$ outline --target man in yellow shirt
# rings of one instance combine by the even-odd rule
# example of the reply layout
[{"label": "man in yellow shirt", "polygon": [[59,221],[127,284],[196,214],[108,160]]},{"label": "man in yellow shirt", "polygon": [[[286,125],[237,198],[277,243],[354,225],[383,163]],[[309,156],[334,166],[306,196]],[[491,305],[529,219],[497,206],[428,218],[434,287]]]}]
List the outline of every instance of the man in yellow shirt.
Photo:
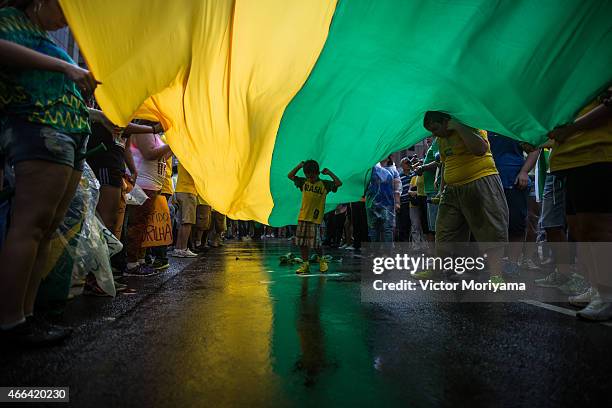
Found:
[{"label": "man in yellow shirt", "polygon": [[[320,233],[320,226],[324,213],[326,195],[330,192],[335,192],[343,184],[336,175],[326,168],[321,173],[330,176],[333,180],[321,180],[319,177],[319,164],[313,160],[307,160],[306,162],[302,162],[291,171],[288,176],[302,192],[302,203],[298,219],[298,224],[296,234],[296,244],[300,247],[302,258],[304,261],[302,265],[296,272],[302,274],[309,272],[309,265],[308,258],[310,249],[314,249],[318,254],[320,263],[319,268],[321,272],[326,272],[328,268],[326,261],[322,257],[322,251]],[[306,178],[296,176],[297,172],[303,168]]]},{"label": "man in yellow shirt", "polygon": [[548,137],[554,141],[550,162],[551,173],[564,176],[566,180],[566,211],[569,234],[577,243],[577,259],[586,268],[585,275],[592,285],[592,289],[581,295],[570,297],[569,302],[577,306],[587,306],[577,312],[577,316],[585,319],[599,321],[612,319],[612,274],[610,270],[612,255],[608,245],[598,244],[612,242],[612,190],[610,189],[612,177],[612,88],[610,88],[597,99],[582,109],[573,123],[558,127],[549,133]]},{"label": "man in yellow shirt", "polygon": [[[471,233],[477,242],[507,242],[509,213],[502,184],[491,153],[486,133],[467,126],[454,119],[447,113],[430,111],[425,114],[424,127],[438,137],[441,160],[444,166],[444,179],[445,187],[440,201],[436,225],[436,242],[469,242]],[[503,282],[501,275],[492,273],[491,281]]]},{"label": "man in yellow shirt", "polygon": [[180,225],[175,243],[175,249],[169,254],[175,257],[190,258],[198,255],[188,249],[188,243],[192,227],[196,223],[197,195],[194,180],[180,162],[178,165],[178,177],[174,195],[179,207],[179,217]]}]

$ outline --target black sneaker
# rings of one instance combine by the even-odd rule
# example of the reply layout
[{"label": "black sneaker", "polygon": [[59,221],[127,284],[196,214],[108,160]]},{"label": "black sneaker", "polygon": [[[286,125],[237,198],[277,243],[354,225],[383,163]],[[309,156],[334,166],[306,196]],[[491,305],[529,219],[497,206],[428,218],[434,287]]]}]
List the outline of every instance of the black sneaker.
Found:
[{"label": "black sneaker", "polygon": [[145,265],[139,265],[133,268],[127,268],[124,272],[124,276],[127,276],[144,277],[153,275],[158,272]]},{"label": "black sneaker", "polygon": [[60,324],[56,324],[49,320],[54,318],[50,316],[44,317],[40,317],[36,315],[26,318],[26,321],[28,321],[33,325],[44,330],[51,330],[58,333],[64,333],[66,337],[72,334],[74,328],[67,326]]},{"label": "black sneaker", "polygon": [[66,328],[36,321],[29,317],[25,322],[18,325],[8,330],[0,330],[0,342],[21,346],[30,347],[38,347],[51,346],[59,343],[69,336],[72,332],[72,328]]},{"label": "black sneaker", "polygon": [[208,248],[207,246],[201,245],[200,246],[194,247],[191,251],[197,254],[200,254],[205,252]]},{"label": "black sneaker", "polygon": [[148,265],[152,265],[154,261],[154,257],[150,254],[146,254],[145,257],[145,264]]}]

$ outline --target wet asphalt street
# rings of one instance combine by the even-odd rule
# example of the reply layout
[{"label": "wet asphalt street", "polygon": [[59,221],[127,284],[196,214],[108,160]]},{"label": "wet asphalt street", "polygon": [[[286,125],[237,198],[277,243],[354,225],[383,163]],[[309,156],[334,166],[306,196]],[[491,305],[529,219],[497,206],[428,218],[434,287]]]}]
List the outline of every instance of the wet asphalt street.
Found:
[{"label": "wet asphalt street", "polygon": [[441,303],[369,304],[360,302],[359,260],[338,249],[330,254],[344,256],[343,262],[332,262],[327,276],[296,277],[293,266],[279,266],[278,256],[292,250],[285,240],[228,244],[223,248],[213,249],[194,261],[174,260],[171,269],[155,277],[130,279],[136,294],[120,295],[115,299],[80,297],[70,303],[64,319],[76,328],[75,335],[59,347],[36,351],[3,350],[0,359],[0,386],[69,386],[72,407],[219,407],[223,406],[316,407],[396,406],[409,407],[526,407],[587,406],[612,399],[612,326],[582,322],[571,316],[524,303]]}]

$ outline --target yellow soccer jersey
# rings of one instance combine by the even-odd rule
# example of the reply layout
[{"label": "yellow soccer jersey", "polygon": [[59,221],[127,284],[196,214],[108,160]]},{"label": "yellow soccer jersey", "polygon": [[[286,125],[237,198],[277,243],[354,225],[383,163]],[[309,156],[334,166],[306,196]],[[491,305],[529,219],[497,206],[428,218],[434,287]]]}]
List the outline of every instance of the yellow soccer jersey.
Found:
[{"label": "yellow soccer jersey", "polygon": [[194,181],[192,177],[186,170],[180,162],[178,165],[178,178],[177,183],[175,188],[175,192],[180,193],[187,193],[197,195],[197,191],[195,187]]},{"label": "yellow soccer jersey", "polygon": [[295,177],[294,181],[296,186],[302,191],[302,203],[298,219],[298,221],[305,221],[320,224],[323,218],[326,196],[330,192],[337,192],[337,187],[333,181],[329,180],[323,180],[319,179],[313,183],[302,177]]},{"label": "yellow soccer jersey", "polygon": [[[476,156],[469,151],[462,140],[457,131],[453,130],[451,135],[446,138],[439,138],[439,143],[441,159],[445,166],[444,171],[444,180],[447,185],[463,185],[478,179],[489,175],[498,174],[489,146],[485,154],[481,156]],[[486,131],[479,130],[480,136],[488,142]]]},{"label": "yellow soccer jersey", "polygon": [[[608,119],[606,123],[602,126],[598,128],[579,132],[569,137],[561,144],[555,141],[550,158],[550,168],[551,172],[579,167],[601,162],[612,162],[612,119]],[[593,101],[585,107],[578,113],[577,118],[583,116],[599,106],[599,101]]]}]

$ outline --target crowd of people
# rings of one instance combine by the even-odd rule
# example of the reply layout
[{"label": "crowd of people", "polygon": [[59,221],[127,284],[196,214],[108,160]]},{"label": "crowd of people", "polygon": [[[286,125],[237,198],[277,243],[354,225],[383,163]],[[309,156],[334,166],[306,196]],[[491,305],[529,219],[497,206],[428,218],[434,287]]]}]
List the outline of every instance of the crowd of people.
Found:
[{"label": "crowd of people", "polygon": [[[612,191],[606,187],[612,178],[612,109],[608,90],[581,111],[574,122],[553,129],[548,135],[550,142],[543,146],[530,146],[496,133],[473,129],[447,114],[431,110],[424,115],[423,127],[431,134],[426,140],[427,150],[423,157],[410,156],[401,159],[398,169],[390,155],[367,171],[361,200],[342,204],[325,214],[326,196],[342,186],[342,181],[328,169],[320,171],[317,161],[307,160],[297,166],[287,176],[302,192],[302,207],[294,225],[277,229],[247,220],[231,220],[213,208],[198,194],[194,180],[167,145],[161,124],[137,119],[126,127],[117,127],[99,109],[91,96],[98,83],[87,69],[78,66],[46,33],[67,25],[57,0],[10,1],[15,7],[0,7],[0,338],[33,345],[52,343],[68,336],[71,330],[37,317],[35,306],[42,277],[55,272],[49,263],[52,239],[73,205],[79,184],[88,172],[96,176],[95,212],[100,223],[124,248],[110,257],[115,292],[126,290],[126,276],[151,276],[169,267],[169,257],[195,258],[209,247],[219,247],[228,239],[290,238],[300,248],[304,261],[297,273],[310,272],[309,250],[317,252],[320,272],[327,270],[321,247],[339,248],[359,253],[363,242],[526,242],[546,239],[549,242],[612,242]],[[577,316],[592,320],[612,319],[612,274],[598,261],[605,258],[605,247],[578,246],[572,258],[535,283],[571,294],[570,303],[582,307]],[[504,254],[500,269],[491,271],[490,281],[502,282],[523,268],[542,268],[542,255],[520,251]],[[96,274],[88,270],[83,281],[68,279],[70,285],[82,285],[84,294],[112,297]],[[540,171],[540,184],[544,186],[540,199],[534,180]],[[572,257],[572,252],[552,253],[553,258]],[[151,233],[151,223],[161,220],[160,229]]]},{"label": "crowd of people", "polygon": [[[580,308],[577,317],[598,321],[612,319],[612,276],[609,272],[610,252],[605,245],[593,244],[612,242],[612,194],[606,186],[612,178],[612,117],[611,88],[605,90],[579,112],[574,122],[556,128],[548,133],[548,142],[540,146],[533,146],[499,134],[469,127],[444,112],[430,111],[424,115],[423,125],[432,135],[425,140],[428,148],[423,158],[415,156],[401,158],[399,171],[390,156],[377,163],[368,173],[362,199],[357,202],[342,204],[316,221],[303,215],[312,207],[311,188],[302,188],[303,198],[299,221],[323,225],[326,237],[320,244],[318,231],[297,237],[303,253],[308,249],[320,250],[321,246],[337,247],[359,252],[363,242],[434,242],[438,244],[455,242],[514,243],[489,252],[500,261],[491,263],[489,281],[498,284],[517,277],[523,269],[549,271],[546,276],[534,281],[537,286],[557,289],[568,296],[568,303]],[[323,206],[328,192],[333,192],[342,184],[333,176],[332,180],[319,180],[318,164],[314,162],[315,169],[304,170],[307,180],[325,184],[319,199]],[[556,243],[541,250],[539,245],[519,245],[528,242],[545,242]],[[432,271],[425,270],[414,274],[419,279],[434,277]],[[299,166],[288,175],[294,182]],[[309,270],[306,264],[296,271],[303,274]],[[592,195],[594,188],[598,189],[597,198]],[[560,246],[564,242],[577,244]]]}]

